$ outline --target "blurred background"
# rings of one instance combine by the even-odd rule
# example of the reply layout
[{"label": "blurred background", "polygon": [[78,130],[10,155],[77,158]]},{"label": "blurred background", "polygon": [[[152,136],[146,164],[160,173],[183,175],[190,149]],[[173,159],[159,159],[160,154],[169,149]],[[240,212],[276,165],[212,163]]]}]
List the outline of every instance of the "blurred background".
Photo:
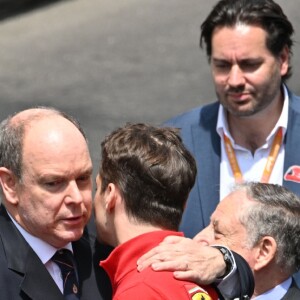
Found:
[{"label": "blurred background", "polygon": [[[216,1],[198,0],[66,0],[47,1],[39,0],[0,0],[0,116],[1,120],[11,113],[35,105],[50,105],[63,110],[77,117],[87,133],[90,143],[91,154],[97,170],[99,159],[100,140],[112,130],[128,122],[147,122],[158,124],[171,117],[201,104],[211,102],[216,99],[205,52],[199,49],[199,32],[200,25]],[[293,61],[294,65],[294,74],[289,83],[290,88],[300,95],[299,75],[300,33],[300,15],[297,0],[281,1],[279,3],[293,23],[296,31]]]}]

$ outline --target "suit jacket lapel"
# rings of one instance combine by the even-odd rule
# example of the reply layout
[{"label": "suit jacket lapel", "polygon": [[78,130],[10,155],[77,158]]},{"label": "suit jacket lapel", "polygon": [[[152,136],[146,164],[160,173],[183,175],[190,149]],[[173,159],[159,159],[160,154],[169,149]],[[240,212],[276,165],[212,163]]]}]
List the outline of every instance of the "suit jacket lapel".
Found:
[{"label": "suit jacket lapel", "polygon": [[294,300],[292,299],[296,300],[300,299],[300,291],[294,280],[294,278],[290,287],[287,292],[282,299],[283,300]]},{"label": "suit jacket lapel", "polygon": [[[205,107],[200,111],[200,120],[201,124],[192,125],[192,137],[194,148],[194,154],[197,161],[197,170],[198,168],[197,182],[196,186],[198,190],[202,214],[204,222],[204,226],[208,225],[210,221],[210,216],[215,209],[219,202],[220,163],[220,139],[216,131],[216,127],[219,103],[215,103],[213,106]],[[205,200],[209,199],[209,201]]]},{"label": "suit jacket lapel", "polygon": [[25,273],[24,279],[21,285],[21,289],[26,294],[32,299],[36,299],[51,300],[55,299],[59,300],[63,300],[63,296],[45,266],[30,247],[26,260]]},{"label": "suit jacket lapel", "polygon": [[7,267],[20,275],[21,287],[21,291],[26,294],[32,299],[36,299],[51,300],[55,299],[59,300],[63,300],[63,296],[45,267],[38,257],[19,232],[7,214],[5,208],[1,205],[0,212],[1,217],[0,220],[0,226],[2,242],[5,249],[8,266]]},{"label": "suit jacket lapel", "polygon": [[79,240],[73,243],[73,248],[75,259],[77,264],[77,268],[79,276],[79,280],[80,292],[82,295],[84,289],[84,298],[80,295],[82,299],[92,299],[94,296],[88,292],[94,293],[92,292],[97,289],[97,284],[94,278],[95,278],[92,267],[92,254],[91,247],[89,243],[87,232],[85,232],[83,237]]}]

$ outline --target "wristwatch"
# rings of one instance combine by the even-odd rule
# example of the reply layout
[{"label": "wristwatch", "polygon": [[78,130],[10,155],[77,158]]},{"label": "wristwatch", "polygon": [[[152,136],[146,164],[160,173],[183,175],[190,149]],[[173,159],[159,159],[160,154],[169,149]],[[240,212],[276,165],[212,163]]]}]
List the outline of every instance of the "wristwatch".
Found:
[{"label": "wristwatch", "polygon": [[233,260],[232,255],[229,249],[223,246],[218,246],[214,245],[213,247],[217,249],[222,253],[224,261],[226,265],[226,267],[224,275],[218,278],[223,278],[227,276],[231,271],[233,268],[234,263]]}]

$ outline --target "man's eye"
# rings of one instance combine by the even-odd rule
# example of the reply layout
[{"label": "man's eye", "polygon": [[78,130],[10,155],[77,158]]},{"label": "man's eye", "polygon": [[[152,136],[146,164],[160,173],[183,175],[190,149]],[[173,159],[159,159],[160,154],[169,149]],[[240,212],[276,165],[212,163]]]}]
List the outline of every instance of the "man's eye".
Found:
[{"label": "man's eye", "polygon": [[59,180],[55,181],[50,181],[45,183],[46,186],[50,187],[54,187],[58,186],[63,182],[61,181],[57,181]]},{"label": "man's eye", "polygon": [[90,181],[91,176],[89,175],[84,175],[86,176],[82,176],[78,178],[77,177],[77,181],[85,182],[86,181]]},{"label": "man's eye", "polygon": [[230,65],[225,63],[217,63],[219,64],[215,64],[215,67],[216,69],[225,70],[230,68]]},{"label": "man's eye", "polygon": [[247,71],[250,72],[257,70],[261,65],[261,63],[259,62],[246,62],[241,64],[241,69],[245,71],[246,73]]},{"label": "man's eye", "polygon": [[78,177],[76,180],[77,184],[82,186],[89,185],[91,181],[91,177],[90,175],[86,175],[84,176]]},{"label": "man's eye", "polygon": [[216,230],[214,230],[214,233],[215,239],[221,238],[223,235],[220,231]]}]

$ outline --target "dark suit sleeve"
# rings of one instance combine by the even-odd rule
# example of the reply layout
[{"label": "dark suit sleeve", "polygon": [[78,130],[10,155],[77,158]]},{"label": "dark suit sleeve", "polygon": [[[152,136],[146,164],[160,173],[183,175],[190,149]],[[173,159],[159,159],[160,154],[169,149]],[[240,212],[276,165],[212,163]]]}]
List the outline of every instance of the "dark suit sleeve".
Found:
[{"label": "dark suit sleeve", "polygon": [[254,290],[254,279],[253,274],[247,262],[238,254],[230,250],[230,254],[231,258],[230,261],[234,264],[235,262],[235,268],[230,271],[224,278],[218,278],[214,284],[217,290],[219,295],[219,299],[223,300],[226,299],[250,299],[253,294]]},{"label": "dark suit sleeve", "polygon": [[[254,279],[253,274],[248,264],[243,257],[236,253],[232,251],[237,267],[237,273],[239,281],[240,287],[239,291],[240,291],[238,295],[235,295],[241,299],[250,299],[253,294],[254,290]],[[250,298],[248,298],[244,296],[248,296]]]}]

